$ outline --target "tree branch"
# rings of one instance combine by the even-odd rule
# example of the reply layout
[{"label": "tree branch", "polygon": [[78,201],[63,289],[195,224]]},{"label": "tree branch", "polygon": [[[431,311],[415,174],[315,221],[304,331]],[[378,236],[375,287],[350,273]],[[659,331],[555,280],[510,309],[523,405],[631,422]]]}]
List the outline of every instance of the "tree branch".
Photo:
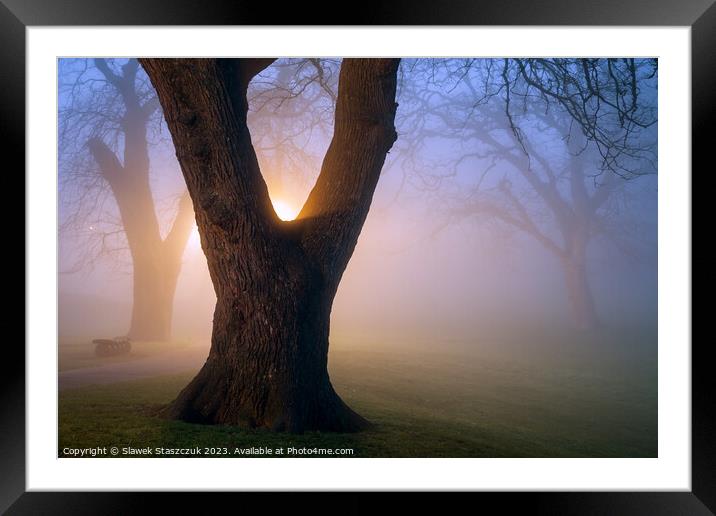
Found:
[{"label": "tree branch", "polygon": [[302,246],[315,259],[329,278],[337,271],[336,285],[352,253],[369,208],[385,158],[397,137],[394,122],[397,105],[395,99],[399,59],[345,59],[342,64],[339,81],[333,138],[324,159],[319,177],[298,217],[303,227]]},{"label": "tree branch", "polygon": [[155,87],[174,141],[178,159],[194,204],[198,223],[245,235],[247,245],[257,242],[258,234],[268,234],[279,221],[272,209],[267,187],[261,174],[246,122],[248,106],[246,100],[247,78],[261,70],[268,64],[268,60],[220,59],[140,59],[141,63]]},{"label": "tree branch", "polygon": [[98,165],[103,178],[112,186],[117,185],[122,178],[123,172],[123,168],[114,152],[100,139],[95,137],[88,139],[87,146],[91,154]]},{"label": "tree branch", "polygon": [[121,85],[122,79],[117,75],[110,69],[106,59],[99,58],[95,58],[94,61],[95,67],[100,71],[107,81],[116,87],[121,90]]}]

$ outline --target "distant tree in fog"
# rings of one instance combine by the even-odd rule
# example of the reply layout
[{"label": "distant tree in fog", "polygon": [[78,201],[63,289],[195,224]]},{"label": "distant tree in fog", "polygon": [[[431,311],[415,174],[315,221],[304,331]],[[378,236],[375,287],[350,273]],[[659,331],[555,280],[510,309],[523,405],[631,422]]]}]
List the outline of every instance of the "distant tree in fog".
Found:
[{"label": "distant tree in fog", "polygon": [[[589,330],[599,324],[588,276],[588,245],[595,236],[603,235],[624,249],[629,199],[627,181],[656,171],[656,64],[651,61],[618,60],[507,60],[446,60],[405,63],[410,77],[402,83],[398,126],[409,134],[402,134],[401,143],[407,146],[412,172],[422,177],[426,188],[433,191],[446,222],[472,217],[481,222],[493,220],[530,236],[559,261],[564,272],[565,285],[576,326]],[[427,156],[438,144],[449,149],[437,156]]]},{"label": "distant tree in fog", "polygon": [[128,335],[137,340],[170,340],[174,298],[182,257],[193,223],[193,212],[190,197],[185,193],[175,204],[175,214],[167,232],[163,237],[157,210],[157,202],[150,186],[150,175],[157,172],[150,165],[150,149],[160,138],[162,119],[159,103],[154,91],[136,59],[61,60],[60,77],[59,145],[60,189],[63,217],[60,228],[80,249],[73,269],[77,270],[108,254],[130,255],[133,283],[132,315]]}]

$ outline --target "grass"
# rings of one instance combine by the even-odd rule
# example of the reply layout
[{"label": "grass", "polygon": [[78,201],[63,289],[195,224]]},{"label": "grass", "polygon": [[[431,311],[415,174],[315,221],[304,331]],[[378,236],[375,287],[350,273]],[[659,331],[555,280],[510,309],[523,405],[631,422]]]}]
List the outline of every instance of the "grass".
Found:
[{"label": "grass", "polygon": [[495,344],[398,346],[382,349],[372,346],[334,346],[329,360],[333,386],[350,406],[376,425],[372,429],[356,434],[307,433],[299,436],[224,426],[205,426],[161,419],[153,415],[157,408],[170,401],[191,378],[191,373],[166,376],[102,386],[91,386],[59,392],[59,456],[64,448],[121,447],[179,448],[204,447],[226,448],[229,456],[240,455],[239,450],[251,447],[288,448],[352,448],[354,457],[655,457],[657,453],[656,338],[629,332],[596,335],[562,334],[522,337]]},{"label": "grass", "polygon": [[170,353],[189,344],[186,342],[166,342],[152,341],[132,342],[132,348],[129,353],[116,356],[100,357],[95,356],[95,345],[90,341],[60,341],[60,351],[58,355],[59,372],[76,369],[100,366],[110,364],[134,361],[164,353]]}]

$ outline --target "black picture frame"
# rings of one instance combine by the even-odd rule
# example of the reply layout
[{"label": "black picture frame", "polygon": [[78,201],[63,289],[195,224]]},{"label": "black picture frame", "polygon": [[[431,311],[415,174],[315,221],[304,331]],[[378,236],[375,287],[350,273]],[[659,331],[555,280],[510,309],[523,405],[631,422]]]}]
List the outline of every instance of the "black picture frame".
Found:
[{"label": "black picture frame", "polygon": [[[692,170],[713,168],[708,149],[711,141],[709,129],[716,125],[716,5],[713,0],[545,0],[457,1],[439,3],[422,0],[348,4],[318,13],[314,4],[276,4],[244,1],[198,2],[190,0],[0,0],[0,53],[2,76],[0,95],[0,116],[4,156],[13,158],[6,171],[25,169],[25,29],[29,26],[62,25],[294,25],[551,25],[690,26],[692,38]],[[205,515],[215,508],[231,506],[236,496],[242,497],[241,506],[269,507],[271,511],[294,510],[309,496],[305,494],[290,497],[275,494],[165,493],[143,494],[122,492],[102,493],[25,493],[25,351],[18,346],[7,344],[4,351],[5,372],[0,377],[0,510],[12,514],[131,514],[144,512],[156,503],[164,512],[186,513],[199,506]],[[501,511],[518,508],[539,514],[710,514],[716,512],[716,436],[714,393],[711,368],[707,355],[708,341],[692,340],[692,492],[469,493],[455,495],[472,499],[454,501],[474,507],[499,506]],[[368,512],[374,505],[385,505],[383,493],[349,493],[336,503],[322,494],[320,507],[310,500],[314,512],[322,509],[344,513]],[[403,502],[423,508],[446,508],[443,502],[416,492]],[[18,190],[25,187],[20,174],[14,174]]]}]

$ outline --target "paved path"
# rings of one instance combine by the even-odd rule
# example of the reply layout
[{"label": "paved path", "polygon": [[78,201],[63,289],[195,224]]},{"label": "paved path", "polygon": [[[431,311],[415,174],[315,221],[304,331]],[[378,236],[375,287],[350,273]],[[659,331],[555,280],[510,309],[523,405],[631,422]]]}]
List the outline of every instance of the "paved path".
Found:
[{"label": "paved path", "polygon": [[201,346],[193,346],[180,351],[164,353],[149,357],[123,362],[94,367],[82,368],[59,372],[58,385],[60,390],[90,385],[107,384],[130,380],[145,378],[165,374],[170,374],[184,372],[196,372],[204,363],[208,354],[208,348]]}]

